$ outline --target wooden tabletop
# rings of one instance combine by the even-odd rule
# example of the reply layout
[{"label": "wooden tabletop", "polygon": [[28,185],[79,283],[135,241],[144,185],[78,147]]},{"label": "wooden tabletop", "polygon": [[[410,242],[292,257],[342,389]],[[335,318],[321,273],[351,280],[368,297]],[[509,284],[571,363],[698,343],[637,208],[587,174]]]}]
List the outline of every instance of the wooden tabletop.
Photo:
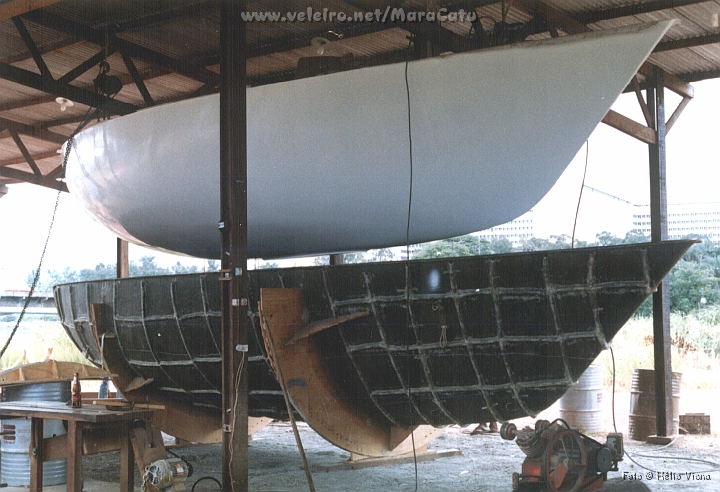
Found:
[{"label": "wooden tabletop", "polygon": [[66,403],[58,402],[19,401],[13,402],[0,403],[0,416],[9,417],[30,417],[95,423],[127,421],[150,418],[156,410],[139,404],[130,410],[109,410],[103,405],[84,404],[81,408],[73,408]]}]

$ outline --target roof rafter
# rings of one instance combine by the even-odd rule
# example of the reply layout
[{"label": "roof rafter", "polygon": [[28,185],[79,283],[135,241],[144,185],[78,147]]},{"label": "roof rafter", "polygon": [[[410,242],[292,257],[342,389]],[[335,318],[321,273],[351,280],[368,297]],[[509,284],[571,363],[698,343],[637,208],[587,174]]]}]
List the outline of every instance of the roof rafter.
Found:
[{"label": "roof rafter", "polygon": [[106,36],[106,31],[81,24],[47,12],[40,13],[33,12],[26,14],[27,18],[45,27],[70,34],[103,47],[106,45],[106,41],[122,52],[139,59],[160,65],[186,76],[205,83],[211,82],[218,83],[220,79],[218,75],[202,67],[193,66],[184,61],[178,60],[134,43],[121,39],[114,34]]},{"label": "roof rafter", "polygon": [[681,7],[698,3],[706,2],[708,0],[650,0],[652,1],[631,4],[597,11],[573,14],[573,17],[579,19],[588,24],[622,17],[626,17],[640,14]]},{"label": "roof rafter", "polygon": [[111,99],[107,97],[73,85],[60,83],[56,81],[49,80],[38,74],[10,65],[4,63],[0,63],[0,77],[22,85],[23,85],[48,93],[63,97],[93,107],[101,107],[113,113],[122,115],[134,112],[139,108],[134,105]]},{"label": "roof rafter", "polygon": [[45,187],[60,191],[69,192],[66,184],[51,177],[44,176],[40,176],[9,167],[0,167],[0,177],[21,181]]}]

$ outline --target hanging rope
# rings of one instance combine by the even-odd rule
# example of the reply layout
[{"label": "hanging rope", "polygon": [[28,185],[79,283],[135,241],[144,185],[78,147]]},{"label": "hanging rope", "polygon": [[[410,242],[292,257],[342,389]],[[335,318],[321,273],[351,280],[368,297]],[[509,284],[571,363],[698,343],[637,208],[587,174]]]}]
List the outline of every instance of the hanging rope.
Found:
[{"label": "hanging rope", "polygon": [[586,150],[585,165],[583,177],[575,216],[572,235],[571,242],[571,248],[575,248],[575,236],[576,228],[579,212],[582,196],[583,191],[585,184],[586,174],[588,165],[589,147],[589,139],[586,143]]}]

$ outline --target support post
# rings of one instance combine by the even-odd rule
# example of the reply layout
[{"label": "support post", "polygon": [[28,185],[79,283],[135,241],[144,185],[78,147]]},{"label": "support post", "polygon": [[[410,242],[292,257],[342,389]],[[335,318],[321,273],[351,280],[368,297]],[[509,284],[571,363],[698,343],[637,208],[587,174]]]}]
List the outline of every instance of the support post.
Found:
[{"label": "support post", "polygon": [[[666,178],[666,129],[664,87],[664,71],[655,66],[653,81],[648,85],[647,96],[649,111],[654,117],[654,126],[657,133],[657,142],[649,145],[650,195],[651,239],[655,242],[668,239]],[[671,353],[670,310],[669,282],[666,276],[653,296],[654,369],[655,373],[656,423],[657,436],[668,436],[673,434],[672,374]]]},{"label": "support post", "polygon": [[222,479],[223,491],[248,491],[248,455],[247,451],[248,399],[248,379],[247,364],[241,364],[241,358],[247,356],[248,328],[247,233],[246,70],[246,26],[240,14],[245,10],[245,2],[241,0],[228,0],[221,3],[221,29],[220,33],[221,67],[220,112],[220,160],[221,212],[219,225],[221,233],[221,264],[224,271],[230,272],[229,280],[222,282],[222,377],[223,429]]},{"label": "support post", "polygon": [[120,238],[117,238],[117,249],[116,272],[117,278],[129,278],[129,246],[128,242]]}]

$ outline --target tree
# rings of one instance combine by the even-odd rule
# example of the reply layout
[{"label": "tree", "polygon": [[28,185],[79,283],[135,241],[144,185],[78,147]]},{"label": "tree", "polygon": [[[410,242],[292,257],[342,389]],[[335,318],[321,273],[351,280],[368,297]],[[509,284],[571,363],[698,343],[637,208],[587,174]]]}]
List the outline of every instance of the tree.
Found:
[{"label": "tree", "polygon": [[603,231],[603,232],[596,234],[596,240],[597,245],[601,246],[618,245],[622,243],[622,239],[621,239],[607,231]]},{"label": "tree", "polygon": [[457,237],[441,240],[425,244],[422,249],[413,256],[413,259],[422,259],[446,257],[452,257],[478,255],[480,248],[479,237],[472,235],[465,235]]},{"label": "tree", "polygon": [[[670,273],[670,282],[671,310],[686,313],[705,304],[714,304],[720,301],[720,292],[717,287],[718,278],[715,277],[713,269],[700,263],[680,260]],[[706,300],[702,304],[702,299]]]},{"label": "tree", "polygon": [[636,243],[649,242],[651,238],[640,230],[634,229],[628,232],[627,232],[625,237],[622,241],[623,244],[631,244]]}]

